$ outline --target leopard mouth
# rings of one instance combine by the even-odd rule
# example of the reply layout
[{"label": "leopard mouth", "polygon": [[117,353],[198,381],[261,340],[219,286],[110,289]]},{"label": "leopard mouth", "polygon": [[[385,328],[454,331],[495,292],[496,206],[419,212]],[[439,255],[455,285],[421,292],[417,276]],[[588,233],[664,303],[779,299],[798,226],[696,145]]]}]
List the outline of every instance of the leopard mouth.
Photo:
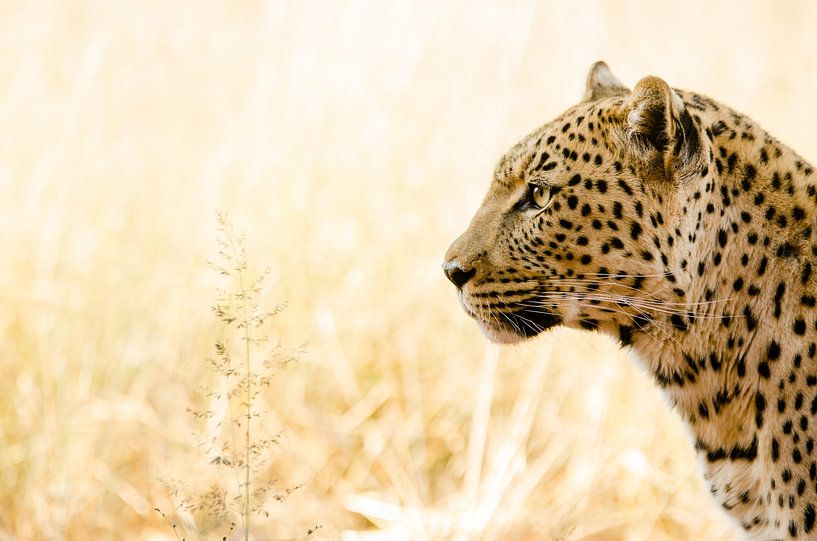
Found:
[{"label": "leopard mouth", "polygon": [[514,310],[512,305],[508,310],[494,312],[487,314],[476,313],[470,309],[465,299],[461,299],[462,305],[467,314],[475,319],[480,329],[487,338],[496,343],[507,344],[517,343],[534,337],[551,328],[563,323],[563,319],[560,315],[544,311],[525,308]]},{"label": "leopard mouth", "polygon": [[549,329],[562,323],[562,318],[558,314],[546,313],[541,310],[536,310],[522,309],[522,310],[506,313],[502,313],[497,316],[500,321],[502,321],[506,329],[511,331],[522,339],[526,339],[534,337]]}]

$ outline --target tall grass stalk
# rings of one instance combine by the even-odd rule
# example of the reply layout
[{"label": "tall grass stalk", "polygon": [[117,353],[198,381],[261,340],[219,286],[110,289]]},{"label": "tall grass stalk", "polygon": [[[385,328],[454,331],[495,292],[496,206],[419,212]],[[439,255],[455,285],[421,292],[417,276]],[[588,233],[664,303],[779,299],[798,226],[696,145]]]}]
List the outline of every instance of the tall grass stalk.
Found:
[{"label": "tall grass stalk", "polygon": [[[253,514],[269,516],[264,508],[266,496],[274,481],[259,482],[255,479],[265,465],[267,449],[278,442],[278,436],[263,437],[264,427],[260,420],[267,412],[262,404],[261,390],[270,385],[275,371],[296,360],[303,351],[302,347],[287,352],[279,345],[265,349],[269,331],[264,324],[284,309],[284,305],[276,305],[270,310],[262,310],[257,301],[269,272],[265,271],[254,277],[250,272],[245,247],[246,234],[236,232],[232,223],[226,215],[219,213],[218,218],[218,259],[209,265],[225,279],[225,287],[219,290],[216,301],[211,308],[223,325],[222,338],[215,342],[215,357],[207,359],[216,376],[215,384],[206,394],[210,406],[201,410],[187,409],[197,420],[206,422],[206,428],[200,443],[210,457],[209,465],[231,470],[235,478],[235,492],[221,488],[220,482],[198,496],[185,495],[191,491],[177,488],[178,484],[167,483],[173,494],[181,496],[181,509],[188,512],[202,512],[215,518],[219,524],[227,521],[230,515],[239,515],[245,541],[249,541]],[[229,338],[235,333],[244,346],[237,349],[239,362],[234,362]],[[272,494],[274,501],[283,502],[299,485]],[[234,408],[236,401],[241,405],[237,413]],[[230,532],[236,527],[232,521]]]},{"label": "tall grass stalk", "polygon": [[[239,468],[244,483],[239,482],[241,522],[245,541],[249,541],[252,512],[259,509],[255,507],[252,474],[262,461],[261,453],[273,440],[253,441],[253,418],[262,414],[253,409],[255,393],[254,383],[268,384],[271,374],[258,373],[253,370],[253,346],[265,342],[266,338],[255,338],[252,331],[262,326],[268,318],[280,312],[282,306],[276,306],[273,311],[261,311],[256,301],[268,272],[264,270],[255,281],[250,283],[247,276],[248,264],[244,243],[246,234],[235,232],[232,222],[221,212],[217,217],[220,236],[218,240],[220,263],[210,263],[214,269],[238,286],[233,292],[229,289],[221,292],[218,302],[213,306],[213,311],[229,329],[233,325],[242,332],[243,348],[243,379],[228,394],[233,433],[236,423],[241,429],[244,442],[243,460],[229,460],[229,464]],[[243,390],[243,426],[232,419],[232,398],[239,394]],[[229,377],[238,372],[230,366],[223,374]],[[217,345],[217,351],[226,352],[226,345]],[[236,454],[239,449],[232,449]],[[217,370],[225,366],[219,365]]]},{"label": "tall grass stalk", "polygon": [[224,234],[230,245],[234,260],[237,264],[235,270],[239,286],[238,297],[242,312],[242,319],[238,326],[244,330],[244,340],[246,396],[245,410],[246,422],[244,429],[245,441],[244,482],[244,491],[242,511],[242,523],[245,541],[249,541],[252,499],[251,484],[251,433],[252,411],[252,391],[251,322],[248,316],[248,305],[249,293],[244,286],[244,272],[247,268],[246,257],[243,247],[243,239],[239,239],[239,245],[236,244],[231,225],[224,215],[219,214],[219,230]]}]

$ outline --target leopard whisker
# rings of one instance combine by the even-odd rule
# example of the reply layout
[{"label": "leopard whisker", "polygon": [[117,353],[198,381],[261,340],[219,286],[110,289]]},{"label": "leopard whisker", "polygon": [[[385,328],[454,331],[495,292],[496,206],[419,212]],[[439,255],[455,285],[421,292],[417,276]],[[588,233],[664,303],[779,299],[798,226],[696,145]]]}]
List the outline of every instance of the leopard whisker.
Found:
[{"label": "leopard whisker", "polygon": [[534,283],[556,283],[560,285],[564,285],[579,286],[587,284],[594,284],[605,285],[637,291],[641,294],[645,294],[655,298],[655,300],[665,304],[670,304],[688,306],[696,306],[713,305],[735,301],[734,297],[704,301],[685,302],[677,301],[666,301],[659,298],[648,292],[622,284],[611,284],[600,281],[569,279],[557,279],[559,280],[541,281],[537,281]]},{"label": "leopard whisker", "polygon": [[[675,314],[689,317],[692,319],[730,319],[744,317],[739,314],[734,315],[712,314],[703,314],[690,310],[683,310],[674,306],[668,306],[662,303],[656,303],[628,297],[600,294],[590,294],[574,297],[575,293],[553,293],[549,292],[540,294],[514,304],[524,305],[526,301],[532,300],[555,299],[590,300],[596,300],[600,302],[609,302],[618,305],[625,305],[633,308],[642,310],[646,309],[650,311],[671,315]],[[680,303],[676,303],[677,306],[688,306]]]},{"label": "leopard whisker", "polygon": [[637,292],[642,295],[646,295],[660,299],[656,295],[650,292],[620,283],[610,284],[612,283],[600,280],[578,279],[546,279],[542,280],[541,279],[533,281],[536,283],[550,285],[552,284],[576,286],[584,286],[588,284],[601,286],[614,287],[625,289]]},{"label": "leopard whisker", "polygon": [[[668,332],[664,325],[658,320],[651,320],[650,325],[652,326],[667,339],[672,341],[681,348],[680,342]],[[633,315],[621,310],[610,309],[613,312],[626,317],[643,332],[649,336],[650,336],[649,330],[639,323],[637,319],[632,317]],[[585,309],[598,308],[594,305],[589,305],[577,302],[577,306]],[[539,311],[534,308],[528,308],[528,310],[534,313],[548,313],[550,312]]]}]

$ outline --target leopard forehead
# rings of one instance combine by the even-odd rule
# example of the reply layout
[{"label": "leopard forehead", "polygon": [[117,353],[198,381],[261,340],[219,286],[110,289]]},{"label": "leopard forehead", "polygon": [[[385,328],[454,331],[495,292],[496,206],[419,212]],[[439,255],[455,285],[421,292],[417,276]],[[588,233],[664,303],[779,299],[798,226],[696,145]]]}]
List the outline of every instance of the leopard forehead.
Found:
[{"label": "leopard forehead", "polygon": [[559,117],[526,136],[503,155],[495,168],[492,182],[505,186],[528,181],[537,177],[554,178],[584,164],[600,166],[610,158],[622,156],[623,150],[619,143],[623,130],[623,99],[616,98],[597,103],[584,103],[571,108]]}]

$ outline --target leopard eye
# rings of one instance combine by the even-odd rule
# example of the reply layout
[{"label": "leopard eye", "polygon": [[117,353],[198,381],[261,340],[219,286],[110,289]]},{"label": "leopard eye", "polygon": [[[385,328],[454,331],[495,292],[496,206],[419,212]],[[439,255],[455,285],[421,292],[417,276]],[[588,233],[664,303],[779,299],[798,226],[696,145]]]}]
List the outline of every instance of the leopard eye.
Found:
[{"label": "leopard eye", "polygon": [[544,209],[549,205],[553,197],[553,193],[551,189],[540,184],[530,183],[528,186],[528,198],[532,205],[533,206],[538,209]]}]

